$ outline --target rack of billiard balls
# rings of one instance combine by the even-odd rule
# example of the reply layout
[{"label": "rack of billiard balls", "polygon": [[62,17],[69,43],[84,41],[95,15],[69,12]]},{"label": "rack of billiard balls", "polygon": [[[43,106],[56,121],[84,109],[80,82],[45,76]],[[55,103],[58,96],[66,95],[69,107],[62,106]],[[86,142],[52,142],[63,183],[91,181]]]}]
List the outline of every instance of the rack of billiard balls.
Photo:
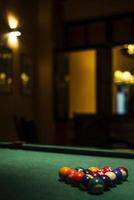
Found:
[{"label": "rack of billiard balls", "polygon": [[127,168],[121,166],[114,169],[108,166],[104,166],[103,168],[99,168],[95,166],[90,167],[86,169],[81,167],[72,168],[67,166],[62,166],[61,168],[60,166],[58,173],[60,180],[64,181],[64,182],[72,184],[74,186],[76,186],[93,194],[100,194],[104,192],[106,190],[110,190],[110,188],[114,187],[118,184],[122,183],[122,182],[127,180],[128,175],[128,171]]}]

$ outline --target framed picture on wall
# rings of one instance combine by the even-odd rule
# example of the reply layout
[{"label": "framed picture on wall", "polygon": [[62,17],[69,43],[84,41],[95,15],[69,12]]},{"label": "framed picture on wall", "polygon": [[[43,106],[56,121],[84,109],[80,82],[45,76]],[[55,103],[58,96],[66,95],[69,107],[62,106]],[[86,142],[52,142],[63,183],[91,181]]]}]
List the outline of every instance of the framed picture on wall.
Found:
[{"label": "framed picture on wall", "polygon": [[27,95],[32,95],[33,91],[33,64],[32,60],[28,55],[22,54],[21,53],[20,60],[20,89],[22,94]]},{"label": "framed picture on wall", "polygon": [[12,61],[13,56],[12,51],[8,48],[4,46],[0,46],[0,93],[7,93],[7,94],[11,92],[12,88]]}]

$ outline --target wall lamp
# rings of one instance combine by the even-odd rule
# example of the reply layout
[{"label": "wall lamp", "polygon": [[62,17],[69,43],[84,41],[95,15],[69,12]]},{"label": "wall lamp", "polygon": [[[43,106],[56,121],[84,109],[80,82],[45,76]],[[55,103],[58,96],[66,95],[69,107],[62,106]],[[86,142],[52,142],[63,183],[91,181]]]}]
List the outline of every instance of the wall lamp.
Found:
[{"label": "wall lamp", "polygon": [[8,46],[10,46],[12,48],[17,48],[19,44],[18,37],[21,36],[21,32],[18,30],[18,26],[19,22],[17,18],[11,13],[8,13],[7,15],[7,19],[10,30],[8,34],[7,35],[7,42]]}]

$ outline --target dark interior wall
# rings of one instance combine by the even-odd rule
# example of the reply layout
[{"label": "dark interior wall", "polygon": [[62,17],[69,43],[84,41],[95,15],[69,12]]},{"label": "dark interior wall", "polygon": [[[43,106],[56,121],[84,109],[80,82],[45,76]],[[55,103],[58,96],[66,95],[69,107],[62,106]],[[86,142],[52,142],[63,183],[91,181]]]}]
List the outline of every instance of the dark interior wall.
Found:
[{"label": "dark interior wall", "polygon": [[38,34],[39,32],[38,39],[38,58],[37,87],[37,100],[36,98],[37,112],[38,132],[40,136],[40,139],[41,143],[49,144],[53,144],[54,134],[53,112],[53,82],[52,78],[53,72],[53,56],[54,40],[53,33],[54,35],[53,22],[53,1],[51,0],[40,0],[39,8],[39,12],[38,19],[39,25]]},{"label": "dark interior wall", "polygon": [[133,12],[134,10],[134,1],[132,0],[99,0],[90,1],[88,0],[81,0],[83,1],[77,0],[65,0],[63,4],[64,4],[64,8],[65,18],[67,21],[80,19],[86,19],[92,17],[100,16],[104,16],[116,14],[120,14],[126,12]]},{"label": "dark interior wall", "polygon": [[[19,18],[22,32],[21,43],[21,50],[14,52],[13,67],[13,89],[11,94],[5,95],[0,94],[0,139],[8,139],[12,140],[17,138],[13,121],[13,114],[23,115],[28,118],[32,118],[36,120],[38,127],[38,132],[42,143],[50,144],[54,144],[54,133],[55,131],[53,117],[53,54],[53,50],[56,48],[63,48],[64,21],[76,20],[99,16],[105,16],[113,14],[118,14],[126,12],[132,12],[134,9],[134,0],[120,0],[116,1],[112,0],[96,0],[92,1],[86,0],[81,1],[77,0],[35,0],[29,1],[25,0],[21,1],[13,0],[0,0],[0,19],[6,23],[5,18],[6,10],[12,10]],[[19,86],[19,71],[20,53],[26,53],[31,56],[34,64],[35,75],[34,76],[34,92],[33,96],[24,96],[20,93]],[[1,26],[0,28],[0,34],[1,32]]]},{"label": "dark interior wall", "polygon": [[35,65],[35,48],[36,42],[35,38],[36,34],[37,27],[36,29],[37,24],[36,22],[37,16],[36,18],[37,12],[37,2],[39,1],[34,0],[32,1],[32,5],[31,7],[31,2],[25,0],[21,1],[14,0],[6,1],[8,0],[4,0],[0,1],[0,23],[2,28],[0,30],[0,34],[1,36],[3,32],[7,32],[8,25],[6,17],[7,12],[9,11],[13,13],[19,20],[20,27],[19,27],[22,33],[22,35],[20,39],[19,38],[20,45],[18,49],[17,50],[13,50],[13,63],[12,67],[13,79],[13,84],[11,93],[7,94],[0,94],[0,140],[14,140],[18,138],[16,132],[14,121],[14,118],[13,118],[15,114],[19,116],[25,116],[26,118],[33,119],[35,118],[35,106],[34,97],[35,93],[34,92],[32,96],[27,96],[23,95],[20,91],[19,79],[20,67],[20,55],[23,53],[29,56],[30,56],[33,61],[33,68]]}]

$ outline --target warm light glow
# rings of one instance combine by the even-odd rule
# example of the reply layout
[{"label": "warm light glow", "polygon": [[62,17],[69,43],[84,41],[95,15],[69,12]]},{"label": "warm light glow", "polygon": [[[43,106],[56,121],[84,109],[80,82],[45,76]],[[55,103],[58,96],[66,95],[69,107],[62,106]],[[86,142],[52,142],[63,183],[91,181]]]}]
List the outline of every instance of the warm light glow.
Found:
[{"label": "warm light glow", "polygon": [[118,84],[134,84],[134,75],[132,75],[129,71],[125,71],[123,72],[119,70],[118,70],[114,72],[114,82]]},{"label": "warm light glow", "polygon": [[29,81],[29,77],[26,73],[22,72],[24,73],[21,73],[21,77],[22,83],[23,85],[27,85]]},{"label": "warm light glow", "polygon": [[14,31],[14,33],[17,37],[21,36],[21,32],[19,31]]},{"label": "warm light glow", "polygon": [[10,13],[9,12],[7,19],[8,17],[8,23],[10,28],[13,29],[17,28],[18,26],[18,22],[17,18]]},{"label": "warm light glow", "polygon": [[131,74],[129,71],[124,71],[122,77],[123,75],[123,81],[127,83],[129,83],[129,81],[132,75]]},{"label": "warm light glow", "polygon": [[128,54],[132,55],[133,53],[134,55],[134,44],[129,44],[127,48]]},{"label": "warm light glow", "polygon": [[8,78],[7,81],[8,84],[10,85],[12,82],[12,78]]},{"label": "warm light glow", "polygon": [[6,74],[5,72],[0,72],[0,84],[3,85],[5,84],[7,75]]},{"label": "warm light glow", "polygon": [[0,75],[0,80],[5,80],[6,78],[6,73],[5,72],[1,72]]},{"label": "warm light glow", "polygon": [[9,33],[8,36],[7,42],[9,47],[14,48],[18,48],[19,43],[18,39],[16,35],[16,31],[13,31]]},{"label": "warm light glow", "polygon": [[115,70],[114,77],[115,82],[122,82],[122,72],[120,70],[117,70],[116,72]]}]

